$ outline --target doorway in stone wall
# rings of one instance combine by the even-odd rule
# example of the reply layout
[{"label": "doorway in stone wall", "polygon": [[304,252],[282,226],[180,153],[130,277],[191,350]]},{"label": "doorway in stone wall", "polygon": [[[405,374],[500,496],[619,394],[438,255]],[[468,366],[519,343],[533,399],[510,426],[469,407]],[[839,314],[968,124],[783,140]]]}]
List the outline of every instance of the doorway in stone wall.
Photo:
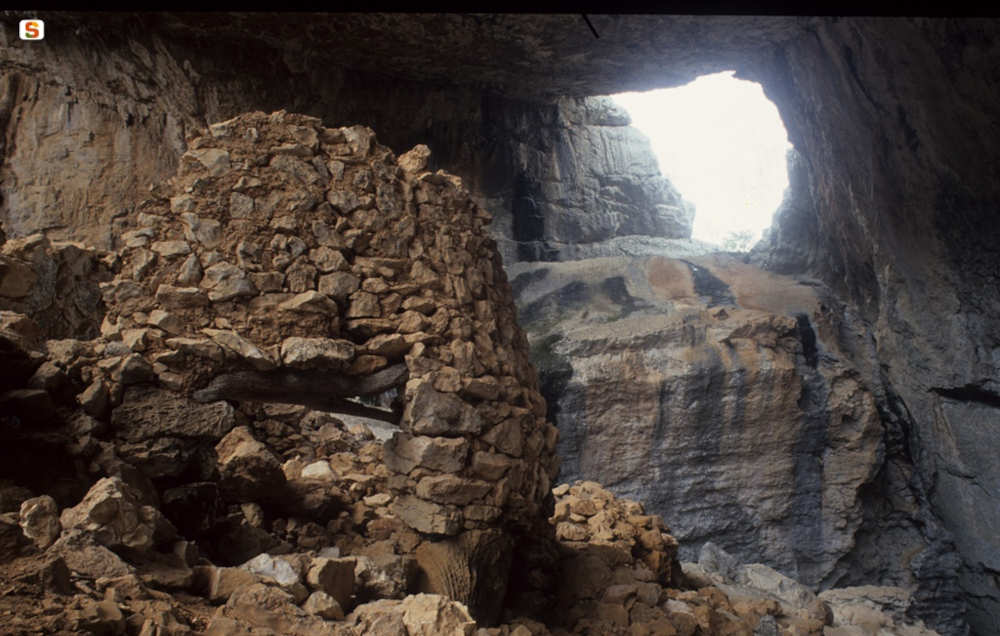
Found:
[{"label": "doorway in stone wall", "polygon": [[662,172],[695,208],[692,238],[714,244],[727,251],[746,252],[762,237],[783,197],[788,182],[786,154],[792,147],[776,107],[765,95],[760,84],[735,78],[733,70],[700,77],[681,87],[612,95],[613,99],[630,114],[633,126],[648,136]]}]

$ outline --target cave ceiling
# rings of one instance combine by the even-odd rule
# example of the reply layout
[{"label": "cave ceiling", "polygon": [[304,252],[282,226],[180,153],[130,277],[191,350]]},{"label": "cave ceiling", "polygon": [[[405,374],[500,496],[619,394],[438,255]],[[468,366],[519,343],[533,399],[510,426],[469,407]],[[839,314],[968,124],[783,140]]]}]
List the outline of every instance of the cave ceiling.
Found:
[{"label": "cave ceiling", "polygon": [[55,21],[72,21],[78,29],[94,28],[106,32],[109,19],[123,24],[128,29],[155,30],[185,44],[194,41],[236,47],[259,45],[281,52],[289,69],[314,69],[332,65],[433,83],[466,85],[514,97],[534,99],[605,94],[680,85],[702,74],[732,69],[743,70],[770,56],[776,46],[807,33],[819,21],[829,18],[746,16],[593,15],[587,16],[600,37],[596,38],[580,14],[409,14],[219,13],[75,14],[65,13],[52,16]]}]

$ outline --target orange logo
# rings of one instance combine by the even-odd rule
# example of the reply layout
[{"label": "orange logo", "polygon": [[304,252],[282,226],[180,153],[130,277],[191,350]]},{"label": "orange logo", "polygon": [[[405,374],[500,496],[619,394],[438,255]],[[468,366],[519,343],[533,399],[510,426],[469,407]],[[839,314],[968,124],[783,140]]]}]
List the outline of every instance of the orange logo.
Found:
[{"label": "orange logo", "polygon": [[40,19],[28,19],[20,21],[20,39],[25,40],[39,40],[44,39],[44,21]]}]

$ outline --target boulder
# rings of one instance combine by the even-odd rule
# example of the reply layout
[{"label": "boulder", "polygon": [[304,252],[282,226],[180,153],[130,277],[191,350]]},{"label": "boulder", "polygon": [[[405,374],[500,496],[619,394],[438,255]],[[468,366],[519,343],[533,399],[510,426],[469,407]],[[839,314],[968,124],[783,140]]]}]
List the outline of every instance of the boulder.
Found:
[{"label": "boulder", "polygon": [[404,421],[410,422],[413,433],[424,435],[444,435],[479,434],[483,426],[482,420],[471,406],[452,394],[441,392],[435,389],[429,381],[415,381],[415,386],[407,385],[407,393],[410,397],[403,415]]},{"label": "boulder", "polygon": [[26,592],[41,595],[46,593],[65,594],[71,594],[75,591],[70,579],[71,575],[64,559],[57,555],[46,554],[39,559],[34,559],[18,569],[17,574],[14,578],[14,589],[7,592],[14,591]]},{"label": "boulder", "polygon": [[268,554],[260,554],[240,566],[244,570],[261,577],[272,580],[284,588],[290,588],[301,582],[301,573],[297,563],[292,560]]},{"label": "boulder", "polygon": [[315,591],[310,595],[302,606],[303,610],[310,614],[316,615],[327,620],[342,620],[344,617],[344,611],[336,599],[322,591]]},{"label": "boulder", "polygon": [[493,489],[493,485],[485,481],[465,478],[449,474],[426,476],[418,482],[416,490],[417,496],[424,499],[441,503],[465,505],[480,500]]},{"label": "boulder", "polygon": [[304,480],[316,480],[328,482],[334,482],[336,477],[331,469],[328,461],[322,460],[308,464],[303,467],[298,477]]},{"label": "boulder", "polygon": [[280,353],[283,364],[292,368],[305,369],[319,369],[342,370],[355,356],[355,345],[346,339],[289,337],[281,343]]},{"label": "boulder", "polygon": [[211,447],[235,425],[235,411],[229,403],[220,401],[204,404],[193,401],[175,392],[150,386],[130,386],[125,389],[122,403],[112,411],[111,424],[117,444],[118,455],[152,478],[171,477],[187,473],[205,476],[212,471]]},{"label": "boulder", "polygon": [[165,309],[181,309],[205,306],[210,303],[209,299],[198,287],[177,287],[166,284],[161,284],[157,289],[155,296],[157,302]]},{"label": "boulder", "polygon": [[242,567],[218,567],[214,566],[199,566],[195,568],[195,576],[199,590],[211,603],[225,603],[237,591],[263,581],[260,576]]},{"label": "boulder", "polygon": [[398,600],[383,599],[359,606],[347,618],[347,624],[357,629],[360,633],[383,634],[407,634],[411,636],[471,636],[477,627],[464,605],[440,595],[420,593]]},{"label": "boulder", "polygon": [[113,577],[124,576],[134,573],[134,568],[105,546],[98,544],[92,534],[76,529],[71,529],[63,534],[49,549],[48,553],[61,556],[69,570],[83,576],[94,579],[102,577]]},{"label": "boulder", "polygon": [[182,159],[190,158],[195,160],[208,170],[211,175],[218,176],[227,172],[230,168],[230,156],[227,150],[215,148],[203,148],[199,149],[191,149],[184,153]]},{"label": "boulder", "polygon": [[417,466],[421,466],[442,472],[455,473],[461,470],[465,465],[469,450],[469,442],[463,438],[457,438],[414,436],[398,431],[384,445],[384,461],[390,469],[406,475]]},{"label": "boulder", "polygon": [[276,362],[256,345],[231,330],[207,329],[201,330],[207,335],[227,353],[238,360],[244,362],[253,368],[260,371],[266,371],[277,367]]},{"label": "boulder", "polygon": [[203,218],[192,213],[189,212],[179,215],[184,225],[185,238],[192,243],[199,243],[208,248],[213,248],[219,245],[222,238],[221,225],[219,221],[209,218]]},{"label": "boulder", "polygon": [[133,386],[125,389],[121,405],[117,406],[112,413],[111,424],[116,436],[123,440],[134,442],[144,441],[166,436],[219,440],[235,426],[235,413],[233,407],[223,400],[207,404],[198,403],[174,392],[152,387]]},{"label": "boulder", "polygon": [[152,250],[156,252],[162,257],[168,258],[186,255],[191,253],[191,247],[187,242],[178,240],[171,240],[169,241],[162,241],[154,242],[151,246]]},{"label": "boulder", "polygon": [[334,272],[330,274],[320,276],[318,286],[319,292],[329,296],[340,302],[346,302],[348,297],[356,291],[357,291],[361,283],[360,279],[356,276],[347,272]]},{"label": "boulder", "polygon": [[334,625],[329,624],[320,617],[308,613],[296,605],[294,597],[280,588],[259,583],[237,590],[214,616],[205,633],[213,635],[251,633],[248,627],[266,633],[281,634],[291,636],[333,636],[339,632]]},{"label": "boulder", "polygon": [[341,252],[324,246],[309,251],[309,259],[316,265],[320,272],[325,274],[339,270],[349,270],[351,267]]},{"label": "boulder", "polygon": [[79,394],[77,398],[79,404],[87,414],[99,419],[105,418],[107,414],[109,405],[109,391],[107,385],[103,377],[98,377],[93,380],[84,391]]},{"label": "boulder", "polygon": [[278,310],[306,313],[316,313],[337,316],[338,310],[336,303],[329,298],[326,294],[314,291],[306,291],[296,295],[288,300],[281,303],[278,308]]},{"label": "boulder", "polygon": [[62,512],[60,519],[63,528],[67,530],[79,530],[93,537],[97,543],[112,548],[129,548],[141,551],[151,549],[154,545],[158,528],[166,523],[157,509],[142,502],[140,492],[117,477],[105,477],[94,484],[79,504]]},{"label": "boulder", "polygon": [[26,500],[20,506],[20,526],[25,536],[33,541],[38,548],[42,550],[47,548],[58,539],[62,529],[59,517],[59,508],[52,496],[44,495]]},{"label": "boulder", "polygon": [[31,544],[27,537],[26,538],[19,524],[19,517],[18,513],[2,513],[0,516],[0,560],[9,561],[17,557],[21,553],[22,549]]},{"label": "boulder", "polygon": [[221,475],[220,487],[227,498],[240,502],[249,502],[278,497],[283,492],[286,480],[279,460],[266,446],[255,439],[246,426],[240,426],[231,430],[215,447],[218,458],[218,464]]},{"label": "boulder", "polygon": [[739,568],[736,578],[736,583],[765,593],[792,607],[805,608],[814,603],[817,595],[797,581],[786,576],[765,565],[757,563],[744,565]]},{"label": "boulder", "polygon": [[322,591],[334,598],[341,608],[348,608],[351,604],[351,597],[354,591],[356,562],[355,558],[326,558],[320,557],[313,560],[306,577],[307,582],[312,589]]},{"label": "boulder", "polygon": [[360,602],[379,598],[401,599],[412,589],[417,576],[417,563],[415,558],[408,555],[383,554],[371,557],[365,556],[357,556],[355,571],[355,593]]},{"label": "boulder", "polygon": [[938,633],[927,628],[923,622],[912,617],[913,593],[903,588],[890,586],[856,586],[852,587],[830,589],[819,594],[819,600],[829,607],[830,615],[830,625],[850,632],[865,631],[877,631],[881,633],[898,633],[910,636],[927,636]]},{"label": "boulder", "polygon": [[451,508],[427,501],[411,495],[403,495],[396,498],[390,507],[391,512],[411,527],[420,532],[435,534],[455,534],[461,529],[461,514]]}]

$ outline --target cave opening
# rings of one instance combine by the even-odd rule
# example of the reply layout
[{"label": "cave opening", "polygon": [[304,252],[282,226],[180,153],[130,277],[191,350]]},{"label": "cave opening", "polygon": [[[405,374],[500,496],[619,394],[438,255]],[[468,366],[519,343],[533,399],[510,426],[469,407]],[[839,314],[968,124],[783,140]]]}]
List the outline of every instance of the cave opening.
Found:
[{"label": "cave opening", "polygon": [[746,252],[761,239],[783,197],[788,184],[787,154],[792,148],[777,108],[765,95],[760,84],[736,78],[733,70],[699,77],[680,87],[616,94],[611,97],[628,112],[634,126],[648,137],[661,171],[696,209],[691,237],[731,251]]}]

